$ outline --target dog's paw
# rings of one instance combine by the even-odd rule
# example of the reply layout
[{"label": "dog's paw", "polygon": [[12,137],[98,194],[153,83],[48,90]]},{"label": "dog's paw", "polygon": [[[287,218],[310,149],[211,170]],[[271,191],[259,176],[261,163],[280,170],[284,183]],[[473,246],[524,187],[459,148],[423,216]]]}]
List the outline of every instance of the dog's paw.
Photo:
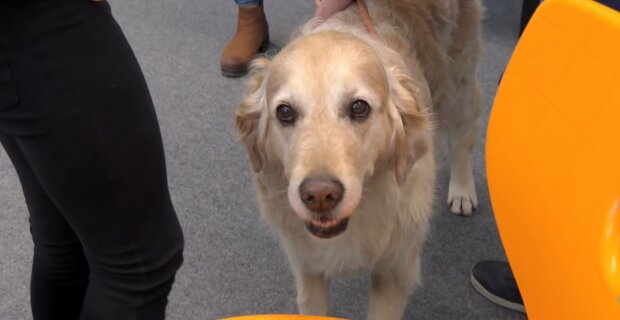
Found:
[{"label": "dog's paw", "polygon": [[475,186],[468,187],[464,187],[452,182],[450,182],[449,189],[447,202],[451,212],[457,214],[457,215],[468,216],[472,215],[476,208],[478,204]]}]

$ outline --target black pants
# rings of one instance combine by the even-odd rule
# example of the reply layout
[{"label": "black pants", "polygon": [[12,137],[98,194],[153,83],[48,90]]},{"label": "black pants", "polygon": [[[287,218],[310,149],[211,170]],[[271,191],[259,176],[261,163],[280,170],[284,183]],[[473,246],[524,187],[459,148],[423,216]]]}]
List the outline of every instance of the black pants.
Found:
[{"label": "black pants", "polygon": [[143,75],[128,43],[111,14],[107,3],[81,0],[4,0],[0,4],[0,140],[17,171],[29,210],[34,249],[31,286],[32,311],[35,319],[163,319],[169,293],[177,270],[182,262],[183,236],[169,195],[162,142],[155,112]]}]

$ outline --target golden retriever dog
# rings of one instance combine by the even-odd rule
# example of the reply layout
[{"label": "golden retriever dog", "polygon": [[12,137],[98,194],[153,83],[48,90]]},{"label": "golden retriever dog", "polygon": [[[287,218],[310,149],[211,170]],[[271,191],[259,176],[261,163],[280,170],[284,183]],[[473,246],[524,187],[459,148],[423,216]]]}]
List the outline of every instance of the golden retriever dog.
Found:
[{"label": "golden retriever dog", "polygon": [[325,21],[312,20],[302,27],[291,42],[272,59],[260,58],[254,61],[246,94],[236,114],[236,124],[252,165],[261,211],[278,236],[287,255],[296,281],[298,308],[302,314],[325,315],[329,313],[329,287],[332,277],[369,270],[371,280],[368,319],[401,319],[408,297],[420,279],[421,251],[428,231],[435,187],[435,131],[446,139],[451,174],[448,201],[452,212],[469,216],[477,204],[470,157],[478,134],[481,105],[481,92],[475,75],[480,49],[480,24],[482,8],[479,0],[366,0],[377,35],[368,32],[355,5]]}]

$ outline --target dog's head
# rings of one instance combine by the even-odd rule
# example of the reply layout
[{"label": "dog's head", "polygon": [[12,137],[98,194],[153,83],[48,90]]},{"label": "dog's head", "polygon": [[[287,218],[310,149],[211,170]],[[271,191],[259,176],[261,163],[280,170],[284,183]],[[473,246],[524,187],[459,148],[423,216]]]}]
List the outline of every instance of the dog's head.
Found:
[{"label": "dog's head", "polygon": [[430,130],[428,87],[420,75],[411,75],[396,52],[353,35],[332,31],[324,31],[300,37],[288,45],[272,60],[262,58],[254,61],[250,75],[249,92],[237,111],[236,124],[255,171],[268,170],[273,173],[278,169],[288,182],[288,198],[293,211],[305,222],[309,231],[318,237],[327,238],[340,234],[346,229],[348,219],[355,211],[361,200],[365,181],[379,170],[394,172],[394,179],[403,184],[413,164],[426,150],[425,142]]}]

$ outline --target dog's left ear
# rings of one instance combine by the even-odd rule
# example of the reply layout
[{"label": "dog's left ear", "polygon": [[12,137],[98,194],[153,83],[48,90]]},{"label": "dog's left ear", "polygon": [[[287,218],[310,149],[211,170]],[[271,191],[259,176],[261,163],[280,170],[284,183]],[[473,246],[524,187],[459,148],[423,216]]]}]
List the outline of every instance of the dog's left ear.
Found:
[{"label": "dog's left ear", "polygon": [[391,97],[390,112],[394,129],[393,153],[394,167],[396,178],[399,184],[403,184],[417,159],[421,158],[429,149],[429,137],[431,133],[432,123],[430,114],[431,102],[430,91],[426,82],[421,74],[410,75],[404,72],[404,67],[396,66],[389,69]]},{"label": "dog's left ear", "polygon": [[261,143],[265,130],[260,128],[260,122],[265,103],[264,98],[263,85],[270,62],[267,58],[260,58],[253,61],[249,73],[250,78],[247,87],[247,93],[237,110],[235,118],[237,130],[248,154],[249,159],[255,172],[259,172],[262,168],[264,160]]}]

